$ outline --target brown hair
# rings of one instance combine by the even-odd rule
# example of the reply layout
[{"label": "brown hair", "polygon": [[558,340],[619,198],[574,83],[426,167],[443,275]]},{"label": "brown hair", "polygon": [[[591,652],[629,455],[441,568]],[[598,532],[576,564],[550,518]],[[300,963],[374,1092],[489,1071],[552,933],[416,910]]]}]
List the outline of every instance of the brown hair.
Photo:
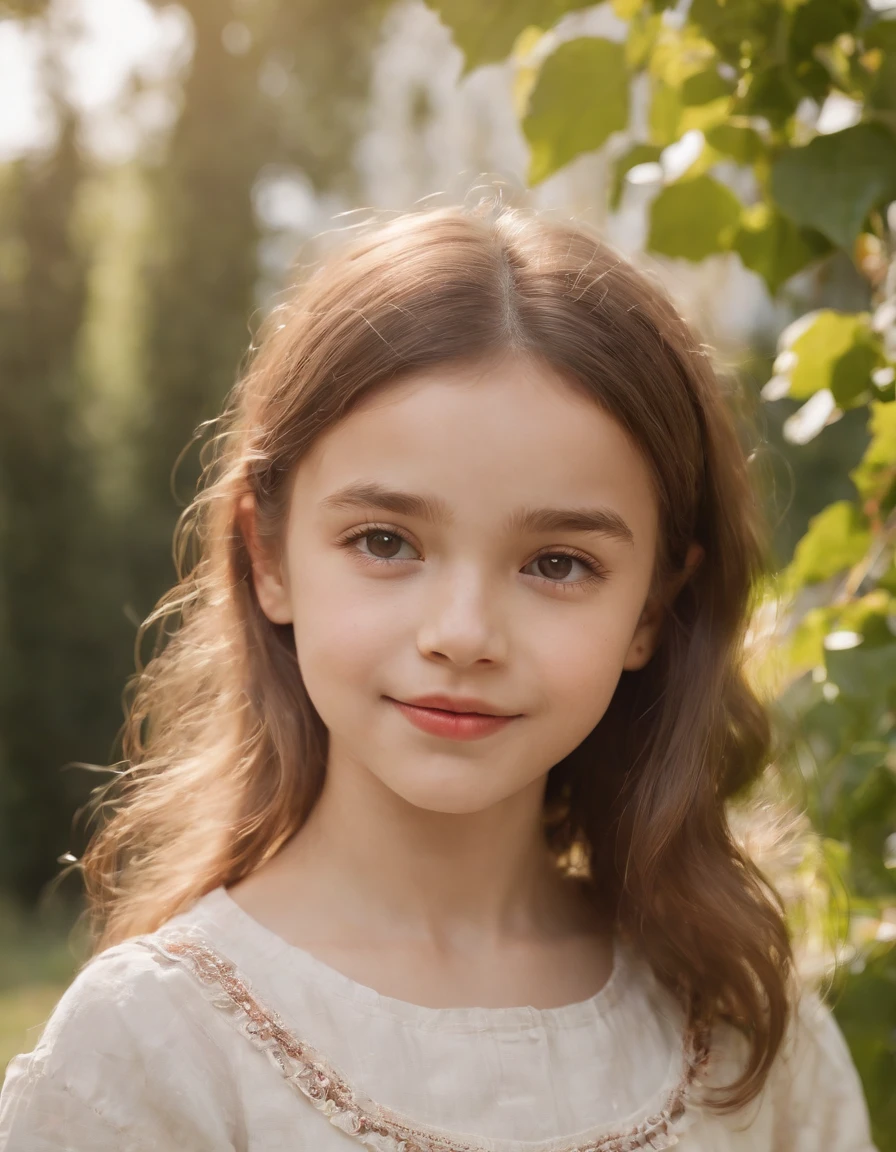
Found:
[{"label": "brown hair", "polygon": [[530,210],[441,208],[402,216],[367,231],[333,254],[268,318],[256,352],[230,398],[197,496],[176,533],[179,579],[140,630],[159,625],[165,641],[135,677],[111,817],[95,834],[81,862],[98,950],[156,927],[219,884],[233,884],[271,856],[301,827],[321,791],[329,735],[304,689],[290,627],[269,623],[255,597],[237,506],[247,494],[255,498],[259,537],[275,542],[280,535],[291,475],[313,442],[374,388],[410,372],[450,361],[481,359],[508,348],[539,357],[578,383],[634,437],[652,471],[661,520],[655,586],[680,572],[691,540],[703,545],[705,559],[674,599],[659,648],[642,671],[624,672],[607,712],[589,736],[548,774],[545,832],[560,861],[577,853],[588,861],[596,896],[700,1027],[731,1020],[748,1038],[748,1060],[718,1106],[735,1109],[758,1094],[780,1045],[789,1014],[791,951],[779,899],[730,835],[725,801],[760,775],[769,753],[767,716],[743,679],[743,638],[765,552],[760,518],[733,412],[706,355],[665,295],[581,225],[547,219]]}]

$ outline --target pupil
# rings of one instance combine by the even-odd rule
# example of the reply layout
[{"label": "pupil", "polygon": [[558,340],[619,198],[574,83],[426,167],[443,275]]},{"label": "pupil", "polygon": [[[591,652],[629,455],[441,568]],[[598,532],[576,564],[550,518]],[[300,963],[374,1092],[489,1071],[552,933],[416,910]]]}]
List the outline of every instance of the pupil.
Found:
[{"label": "pupil", "polygon": [[397,537],[393,534],[382,531],[378,531],[370,534],[369,539],[374,540],[378,538],[382,540],[384,537],[387,542],[386,549],[386,558],[390,558],[395,555],[394,550],[390,554],[388,551],[388,541],[393,544],[398,543]]},{"label": "pupil", "polygon": [[554,557],[544,557],[542,561],[547,561],[551,568],[553,575],[562,577],[569,574],[569,569],[562,571],[558,571],[557,565],[571,565],[573,557],[563,556],[556,556]]}]

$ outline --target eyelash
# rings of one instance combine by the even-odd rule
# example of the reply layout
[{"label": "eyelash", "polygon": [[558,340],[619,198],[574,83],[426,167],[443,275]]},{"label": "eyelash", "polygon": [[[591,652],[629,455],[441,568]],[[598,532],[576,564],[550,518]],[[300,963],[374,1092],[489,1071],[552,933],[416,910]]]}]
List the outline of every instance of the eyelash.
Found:
[{"label": "eyelash", "polygon": [[[534,577],[542,582],[565,591],[579,588],[604,581],[607,575],[605,570],[591,556],[573,549],[563,549],[543,552],[531,560],[530,564],[545,557],[566,556],[581,562],[592,574],[584,580],[567,583],[553,580],[543,577]],[[403,542],[413,545],[402,533],[391,527],[384,525],[368,525],[353,531],[338,541],[340,546],[348,549],[358,540],[368,536],[383,533],[396,537]],[[379,565],[396,563],[395,558],[384,558],[367,555],[354,548],[355,553],[362,562]]]}]

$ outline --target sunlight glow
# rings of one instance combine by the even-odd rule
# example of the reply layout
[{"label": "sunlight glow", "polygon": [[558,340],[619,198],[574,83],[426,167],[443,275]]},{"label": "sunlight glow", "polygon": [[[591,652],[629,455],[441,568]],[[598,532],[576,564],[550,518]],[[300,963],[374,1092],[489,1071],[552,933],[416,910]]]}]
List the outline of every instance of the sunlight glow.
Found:
[{"label": "sunlight glow", "polygon": [[[191,26],[186,12],[174,3],[157,11],[143,0],[55,0],[47,22],[51,38],[66,45],[57,78],[62,94],[84,115],[85,145],[102,159],[121,160],[134,152],[147,132],[163,129],[176,113],[164,91],[165,81],[185,66],[192,50]],[[39,21],[6,20],[0,26],[0,159],[8,159],[48,145],[53,139],[54,117],[41,80],[41,56],[48,49],[43,26]],[[148,88],[124,107],[120,106],[130,80],[136,75]]]}]

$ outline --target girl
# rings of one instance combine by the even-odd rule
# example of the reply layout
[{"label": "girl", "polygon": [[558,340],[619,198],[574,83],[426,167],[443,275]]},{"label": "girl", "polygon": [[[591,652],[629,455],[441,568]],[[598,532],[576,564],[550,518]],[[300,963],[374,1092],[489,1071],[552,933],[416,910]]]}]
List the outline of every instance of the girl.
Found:
[{"label": "girl", "polygon": [[140,675],[125,732],[126,769],[116,811],[81,861],[98,932],[96,953],[62,998],[34,1052],[11,1061],[0,1109],[0,1147],[7,1152],[194,1150],[440,1152],[613,1152],[678,1144],[692,1152],[869,1152],[872,1146],[859,1080],[832,1016],[794,984],[789,940],[776,896],[731,839],[724,804],[758,776],[769,751],[766,716],[741,675],[742,638],[763,548],[743,450],[708,360],[664,296],[583,228],[513,208],[410,213],[353,240],[273,315],[258,353],[235,390],[217,450],[180,540],[199,543],[197,561],[146,624],[177,614],[180,626]]}]

